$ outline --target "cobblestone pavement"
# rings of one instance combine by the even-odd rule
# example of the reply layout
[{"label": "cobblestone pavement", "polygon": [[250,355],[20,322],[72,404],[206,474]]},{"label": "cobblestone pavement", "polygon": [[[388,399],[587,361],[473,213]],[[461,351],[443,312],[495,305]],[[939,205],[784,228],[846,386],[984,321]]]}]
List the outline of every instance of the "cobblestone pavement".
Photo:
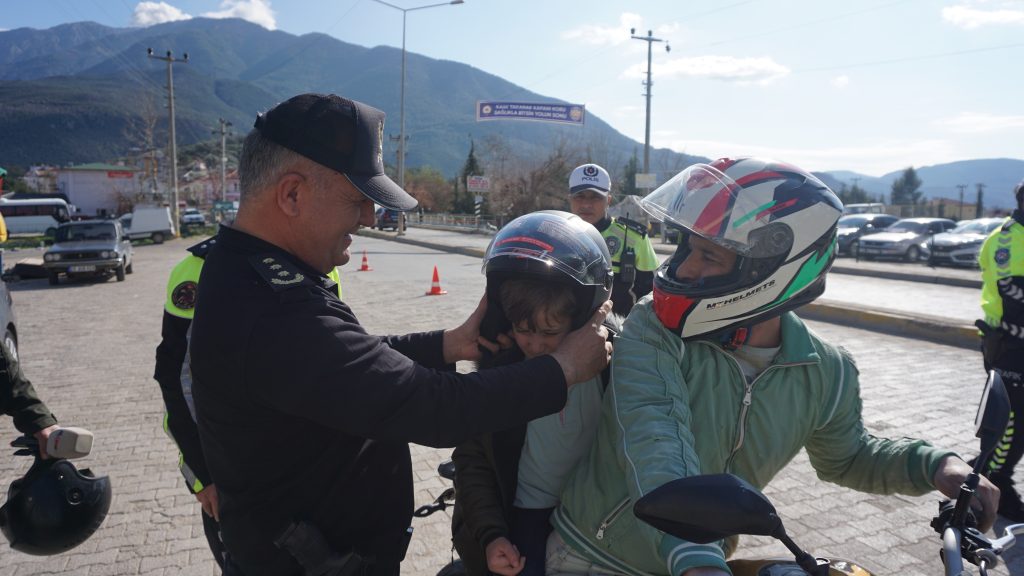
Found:
[{"label": "cobblestone pavement", "polygon": [[[176,468],[177,453],[161,429],[162,403],[152,374],[167,273],[191,242],[183,240],[136,248],[135,273],[124,282],[75,282],[52,288],[43,279],[11,283],[19,325],[20,347],[25,369],[48,404],[64,423],[88,427],[96,433],[95,453],[80,463],[111,477],[115,496],[110,516],[94,537],[72,552],[53,558],[35,558],[0,547],[0,576],[47,574],[104,575],[216,574],[215,567],[203,538],[198,506],[185,489]],[[813,322],[814,330],[847,346],[860,361],[866,423],[872,434],[918,436],[971,456],[976,448],[970,429],[982,377],[980,357],[972,351]],[[796,542],[818,555],[833,555],[858,561],[881,574],[939,574],[938,538],[928,526],[937,498],[865,495],[818,481],[802,455],[766,489]],[[468,314],[483,291],[478,259],[360,237],[350,265],[341,272],[346,298],[371,333],[400,332],[454,326]],[[414,576],[431,576],[451,558],[447,512],[414,521],[416,532],[402,573]],[[451,451],[414,446],[416,504],[428,503],[446,487],[434,469]],[[740,555],[786,555],[781,545],[759,538],[743,538]],[[27,469],[28,460],[0,457],[0,483],[4,486]],[[431,265],[438,264],[448,297],[423,298]],[[356,273],[362,249],[368,250],[375,273]],[[1009,571],[1003,566],[995,574],[1024,574],[1024,558],[1018,552]],[[0,438],[6,442],[17,435],[8,418],[0,419]]]}]

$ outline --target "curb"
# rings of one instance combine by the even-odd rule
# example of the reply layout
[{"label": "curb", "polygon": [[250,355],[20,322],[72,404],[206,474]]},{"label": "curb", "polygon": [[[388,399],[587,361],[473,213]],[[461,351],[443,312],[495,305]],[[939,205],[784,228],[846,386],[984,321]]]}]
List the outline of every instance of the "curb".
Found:
[{"label": "curb", "polygon": [[[819,299],[798,309],[799,314],[803,318],[927,341],[974,350],[980,345],[977,329],[973,326],[957,324],[941,317],[921,315],[912,315],[901,312],[867,307],[819,298]],[[429,242],[389,233],[362,228],[357,235],[413,245],[444,252],[451,252],[482,259],[485,251],[478,248]]]},{"label": "curb", "polygon": [[865,269],[839,265],[833,265],[831,271],[836,273],[887,279],[928,283],[970,288],[980,290],[983,282],[979,279],[970,279],[904,272],[883,270]]},{"label": "curb", "polygon": [[826,322],[904,337],[908,337],[953,346],[974,350],[980,346],[980,338],[977,330],[974,326],[958,324],[941,317],[922,315],[912,315],[897,311],[872,308],[820,298],[798,309],[798,313],[802,318]]}]

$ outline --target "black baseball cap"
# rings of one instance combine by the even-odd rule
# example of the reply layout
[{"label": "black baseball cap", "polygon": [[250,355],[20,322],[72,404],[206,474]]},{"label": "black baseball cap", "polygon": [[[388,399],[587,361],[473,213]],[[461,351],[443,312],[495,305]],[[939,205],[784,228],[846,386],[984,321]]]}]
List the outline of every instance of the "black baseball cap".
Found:
[{"label": "black baseball cap", "polygon": [[385,113],[362,103],[332,94],[307,93],[295,96],[258,115],[254,126],[264,137],[309,159],[346,176],[357,189],[368,198],[388,209],[407,211],[416,208],[418,201],[385,175],[383,168],[383,141]]}]

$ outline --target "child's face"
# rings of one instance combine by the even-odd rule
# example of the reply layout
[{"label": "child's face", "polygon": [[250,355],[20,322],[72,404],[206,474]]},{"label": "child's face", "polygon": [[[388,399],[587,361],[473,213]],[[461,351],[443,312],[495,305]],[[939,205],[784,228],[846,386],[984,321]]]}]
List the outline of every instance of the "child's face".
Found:
[{"label": "child's face", "polygon": [[570,326],[570,318],[549,314],[544,310],[537,310],[533,316],[533,324],[536,329],[531,329],[528,322],[524,320],[513,326],[513,338],[528,360],[529,359],[553,352],[559,345],[568,333]]}]

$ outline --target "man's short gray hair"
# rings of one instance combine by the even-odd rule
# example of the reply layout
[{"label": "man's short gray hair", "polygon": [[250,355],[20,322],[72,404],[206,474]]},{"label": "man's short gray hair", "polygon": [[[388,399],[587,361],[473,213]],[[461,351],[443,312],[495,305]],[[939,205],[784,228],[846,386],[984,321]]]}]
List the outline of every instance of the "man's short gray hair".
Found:
[{"label": "man's short gray hair", "polygon": [[247,200],[257,198],[263,191],[271,186],[287,171],[291,169],[302,160],[302,156],[266,138],[257,130],[253,129],[245,138],[239,160],[240,202],[245,204]]}]

